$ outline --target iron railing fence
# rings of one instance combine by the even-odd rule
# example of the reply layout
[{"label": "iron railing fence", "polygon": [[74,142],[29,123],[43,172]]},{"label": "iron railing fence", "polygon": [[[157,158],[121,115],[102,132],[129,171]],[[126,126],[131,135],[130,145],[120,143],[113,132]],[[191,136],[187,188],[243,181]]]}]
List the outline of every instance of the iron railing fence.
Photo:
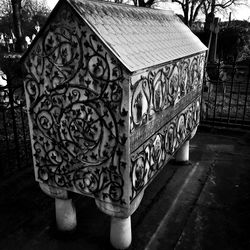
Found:
[{"label": "iron railing fence", "polygon": [[204,78],[203,95],[202,102],[201,123],[210,125],[243,128],[250,128],[250,62],[243,65],[236,62],[236,60],[231,64],[224,64],[222,60],[214,64],[207,64],[206,73]]},{"label": "iron railing fence", "polygon": [[0,86],[0,153],[0,178],[5,177],[13,173],[15,170],[23,168],[27,166],[31,163],[31,151],[29,133],[27,114],[25,102],[23,84],[21,84],[15,87],[11,87],[11,84],[7,84],[6,86]]}]

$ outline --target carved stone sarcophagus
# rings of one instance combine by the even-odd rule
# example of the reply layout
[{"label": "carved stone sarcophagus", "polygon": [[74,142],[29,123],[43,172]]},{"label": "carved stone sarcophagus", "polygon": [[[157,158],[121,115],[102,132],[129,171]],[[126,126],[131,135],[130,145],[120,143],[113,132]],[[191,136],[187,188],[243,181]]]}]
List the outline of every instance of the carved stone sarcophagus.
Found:
[{"label": "carved stone sarcophagus", "polygon": [[39,33],[23,57],[23,61],[26,74],[24,81],[29,119],[35,176],[44,191],[58,199],[67,200],[69,191],[94,197],[97,205],[103,212],[122,220],[129,217],[139,205],[144,190],[147,186],[185,142],[189,140],[199,123],[200,103],[206,47],[200,41],[172,12],[104,2],[81,0],[60,0],[48,19],[47,23]]}]

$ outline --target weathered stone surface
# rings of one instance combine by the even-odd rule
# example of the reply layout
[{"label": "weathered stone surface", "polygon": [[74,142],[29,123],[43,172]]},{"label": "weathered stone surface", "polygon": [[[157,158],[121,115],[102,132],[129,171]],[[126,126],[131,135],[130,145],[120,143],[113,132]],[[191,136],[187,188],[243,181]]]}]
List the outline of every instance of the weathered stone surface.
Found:
[{"label": "weathered stone surface", "polygon": [[94,197],[99,208],[103,211],[122,218],[130,215],[138,207],[145,188],[183,143],[191,137],[199,122],[200,103],[205,53],[206,48],[179,19],[170,12],[111,4],[106,2],[61,0],[53,12],[48,21],[23,58],[26,74],[24,81],[28,111],[36,180],[46,185]]}]

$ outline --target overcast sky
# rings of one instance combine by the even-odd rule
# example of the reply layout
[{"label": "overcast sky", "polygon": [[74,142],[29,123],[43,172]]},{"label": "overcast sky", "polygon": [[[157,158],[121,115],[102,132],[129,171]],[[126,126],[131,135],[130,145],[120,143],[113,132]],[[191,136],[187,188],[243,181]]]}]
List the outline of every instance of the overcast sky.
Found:
[{"label": "overcast sky", "polygon": [[[245,20],[246,20],[250,21],[250,0],[247,0],[249,7],[244,5],[241,6],[236,8],[237,7],[233,7],[232,12],[232,19]],[[178,4],[176,3],[167,3],[167,6],[169,6],[169,8],[173,10],[177,13],[178,13],[182,14],[182,10],[178,8]],[[59,0],[47,0],[47,3],[51,10],[53,8],[58,1]],[[226,16],[221,16],[219,17],[225,20],[229,18]]]}]

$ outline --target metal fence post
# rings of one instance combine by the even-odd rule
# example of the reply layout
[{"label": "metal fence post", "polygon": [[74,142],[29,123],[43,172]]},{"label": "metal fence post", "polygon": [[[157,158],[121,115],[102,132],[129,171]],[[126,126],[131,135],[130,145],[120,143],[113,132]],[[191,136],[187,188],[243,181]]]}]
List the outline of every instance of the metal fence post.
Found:
[{"label": "metal fence post", "polygon": [[19,144],[17,128],[16,124],[16,120],[14,104],[13,91],[13,87],[11,85],[11,78],[8,74],[7,77],[7,85],[9,92],[9,100],[11,112],[12,119],[13,131],[14,139],[15,149],[17,160],[18,167],[20,167],[20,155]]}]

